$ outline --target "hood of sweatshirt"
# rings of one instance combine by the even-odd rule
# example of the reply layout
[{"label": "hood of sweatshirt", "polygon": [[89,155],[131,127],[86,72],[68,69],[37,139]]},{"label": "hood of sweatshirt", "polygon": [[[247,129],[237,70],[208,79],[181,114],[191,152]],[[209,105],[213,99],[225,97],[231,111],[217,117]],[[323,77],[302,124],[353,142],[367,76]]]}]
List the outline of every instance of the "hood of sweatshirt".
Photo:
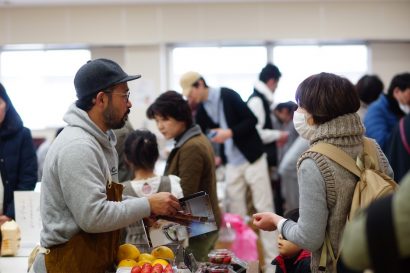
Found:
[{"label": "hood of sweatshirt", "polygon": [[93,122],[85,111],[80,109],[74,104],[72,104],[64,116],[63,120],[70,126],[74,127],[78,127],[82,129],[91,135],[95,137],[95,138],[103,148],[111,149],[116,143],[117,141],[115,133],[111,130],[104,132]]}]

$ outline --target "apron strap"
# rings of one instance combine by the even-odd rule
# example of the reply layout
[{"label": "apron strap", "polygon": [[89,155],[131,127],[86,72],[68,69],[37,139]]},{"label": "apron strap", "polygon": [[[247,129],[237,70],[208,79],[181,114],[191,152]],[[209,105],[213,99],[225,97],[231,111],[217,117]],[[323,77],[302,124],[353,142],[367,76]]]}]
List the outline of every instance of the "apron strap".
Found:
[{"label": "apron strap", "polygon": [[44,254],[46,255],[50,253],[50,249],[45,248],[38,245],[31,251],[31,252],[28,258],[28,267],[27,272],[33,272],[32,270],[33,264],[37,255],[40,254]]}]

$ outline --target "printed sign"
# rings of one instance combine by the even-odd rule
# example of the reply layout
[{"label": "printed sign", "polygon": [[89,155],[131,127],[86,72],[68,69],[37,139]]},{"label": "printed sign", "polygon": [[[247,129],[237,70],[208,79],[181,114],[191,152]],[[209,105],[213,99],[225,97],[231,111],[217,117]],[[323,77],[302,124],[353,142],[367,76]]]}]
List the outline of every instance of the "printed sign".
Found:
[{"label": "printed sign", "polygon": [[22,245],[38,244],[40,240],[40,232],[42,228],[41,218],[40,211],[40,193],[31,191],[15,191],[14,194],[15,211],[16,221],[20,228],[21,232],[21,241]]}]

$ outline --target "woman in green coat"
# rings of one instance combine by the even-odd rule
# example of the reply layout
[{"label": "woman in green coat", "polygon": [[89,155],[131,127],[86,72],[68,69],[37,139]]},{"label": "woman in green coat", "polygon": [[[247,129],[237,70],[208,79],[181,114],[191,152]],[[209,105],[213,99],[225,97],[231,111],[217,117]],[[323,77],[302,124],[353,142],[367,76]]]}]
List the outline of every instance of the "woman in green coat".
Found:
[{"label": "woman in green coat", "polygon": [[[183,99],[182,95],[174,91],[167,91],[159,96],[147,110],[147,118],[155,120],[158,128],[161,133],[167,140],[171,139],[175,139],[175,145],[167,160],[164,175],[175,175],[181,178],[180,182],[184,196],[203,191],[209,195],[216,223],[219,229],[221,216],[217,198],[214,154],[212,146],[210,142],[202,132],[199,126],[194,124],[191,111],[187,101]],[[207,255],[213,248],[219,233],[215,231],[198,236],[189,239],[189,247],[198,261],[208,261]]]}]

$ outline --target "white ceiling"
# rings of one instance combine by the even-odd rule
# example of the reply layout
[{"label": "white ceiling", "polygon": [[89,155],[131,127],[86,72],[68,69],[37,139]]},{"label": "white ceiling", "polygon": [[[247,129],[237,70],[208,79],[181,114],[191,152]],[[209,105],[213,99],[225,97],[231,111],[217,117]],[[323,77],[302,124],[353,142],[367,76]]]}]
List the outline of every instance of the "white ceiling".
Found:
[{"label": "white ceiling", "polygon": [[[0,6],[47,6],[70,5],[103,5],[126,4],[165,4],[188,3],[207,3],[205,2],[214,3],[218,2],[222,3],[255,2],[278,2],[278,0],[222,0],[159,0],[0,0]],[[280,1],[286,1],[282,0]]]},{"label": "white ceiling", "polygon": [[[15,6],[48,6],[71,5],[104,5],[127,4],[166,4],[189,3],[235,3],[270,2],[287,2],[291,1],[296,2],[310,2],[318,0],[0,0],[0,7]],[[324,2],[348,2],[353,0],[321,0]],[[395,0],[392,2],[405,2],[409,0]],[[381,0],[363,0],[361,1],[374,2]]]}]

